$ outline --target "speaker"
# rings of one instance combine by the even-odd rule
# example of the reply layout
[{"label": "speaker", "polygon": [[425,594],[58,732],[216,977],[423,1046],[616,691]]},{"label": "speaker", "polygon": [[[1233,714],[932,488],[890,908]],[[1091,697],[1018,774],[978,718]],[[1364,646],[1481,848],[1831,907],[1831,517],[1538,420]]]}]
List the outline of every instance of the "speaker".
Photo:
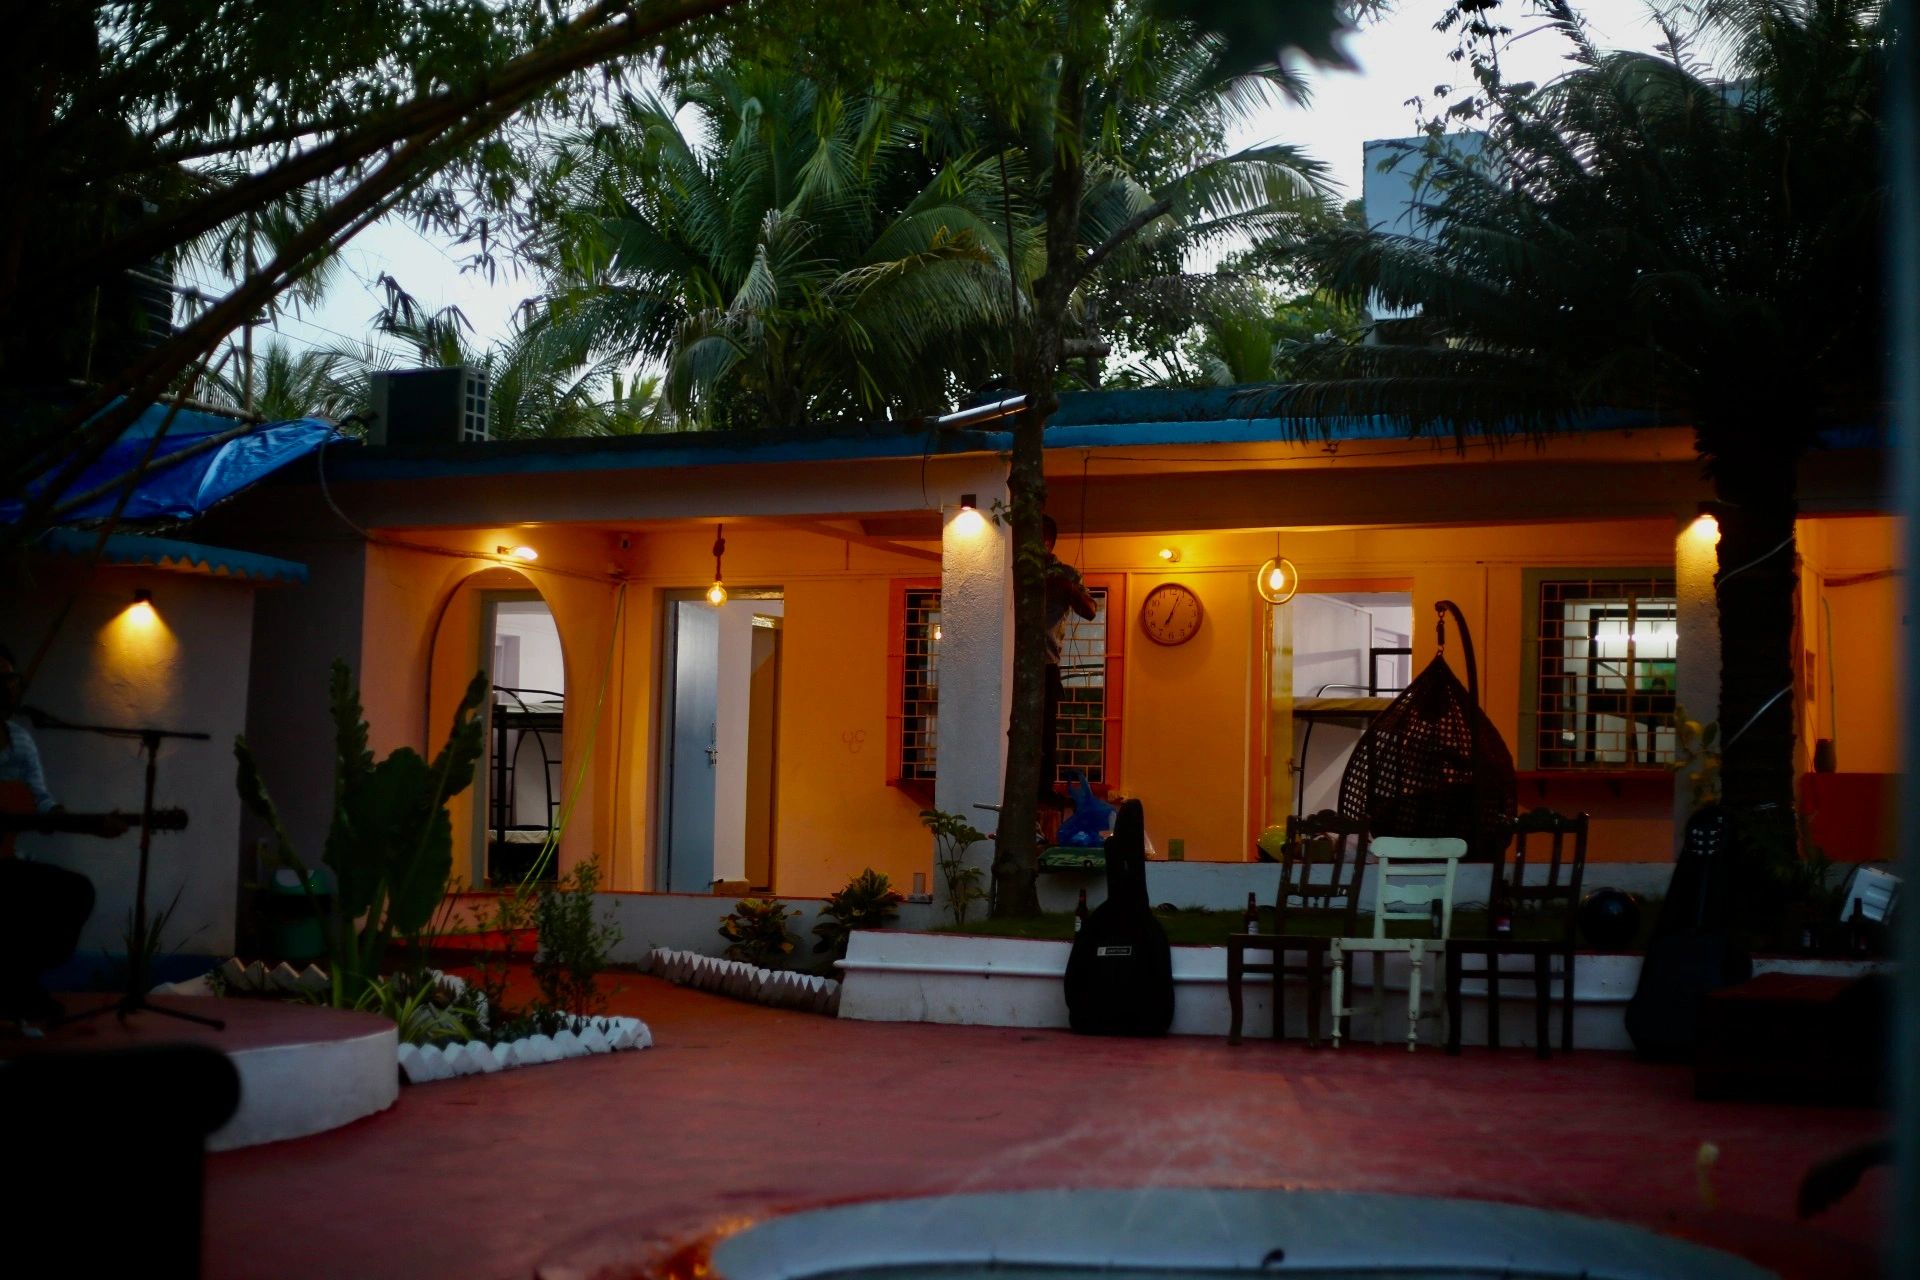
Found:
[{"label": "speaker", "polygon": [[489,390],[486,370],[473,366],[449,367],[378,372],[371,377],[372,422],[367,438],[371,445],[410,448],[440,447],[489,440]]}]

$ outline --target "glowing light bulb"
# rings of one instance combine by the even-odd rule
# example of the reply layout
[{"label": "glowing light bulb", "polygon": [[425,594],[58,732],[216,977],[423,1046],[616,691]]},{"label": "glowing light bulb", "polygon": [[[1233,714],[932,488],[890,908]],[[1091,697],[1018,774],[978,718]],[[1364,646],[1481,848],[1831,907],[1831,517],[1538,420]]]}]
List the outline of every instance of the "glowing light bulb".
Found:
[{"label": "glowing light bulb", "polygon": [[502,546],[497,547],[497,554],[514,558],[527,562],[532,562],[538,560],[538,553],[536,549],[526,545]]},{"label": "glowing light bulb", "polygon": [[933,627],[931,633],[931,637],[933,641],[937,642],[943,639],[943,629],[941,625],[936,623]]},{"label": "glowing light bulb", "polygon": [[1256,587],[1262,598],[1270,604],[1283,604],[1289,601],[1297,591],[1299,583],[1297,570],[1291,562],[1283,557],[1276,557],[1263,564],[1257,572]]},{"label": "glowing light bulb", "polygon": [[723,582],[716,579],[704,595],[709,604],[717,608],[724,605],[728,599],[728,592]]},{"label": "glowing light bulb", "polygon": [[1158,558],[1167,563],[1178,563],[1181,559],[1181,553],[1177,548],[1169,547],[1162,547],[1157,553]]}]

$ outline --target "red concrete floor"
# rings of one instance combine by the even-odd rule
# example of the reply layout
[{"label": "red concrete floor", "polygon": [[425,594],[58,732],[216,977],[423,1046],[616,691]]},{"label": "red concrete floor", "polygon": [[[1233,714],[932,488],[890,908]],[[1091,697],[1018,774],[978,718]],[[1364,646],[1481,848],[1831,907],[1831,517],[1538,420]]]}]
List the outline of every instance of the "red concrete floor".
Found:
[{"label": "red concrete floor", "polygon": [[[627,975],[613,1007],[649,1020],[656,1048],[405,1089],[392,1110],[329,1134],[209,1158],[207,1275],[295,1280],[304,1277],[465,1277],[557,1280],[628,1273],[671,1246],[729,1222],[846,1200],[952,1192],[1071,1186],[1300,1187],[1439,1194],[1508,1201],[1626,1221],[1740,1252],[1788,1277],[1828,1280],[1875,1275],[1887,1173],[1870,1172],[1854,1195],[1807,1226],[1792,1216],[1796,1182],[1810,1162],[1885,1132],[1884,1116],[1867,1110],[1694,1102],[1688,1071],[1591,1051],[1539,1063],[1528,1051],[1443,1053],[1365,1046],[1332,1050],[1254,1041],[1233,1049],[1217,1038],[1106,1041],[1050,1031],[847,1022],[754,1007]],[[1702,1141],[1720,1148],[1706,1201],[1695,1162]]]}]

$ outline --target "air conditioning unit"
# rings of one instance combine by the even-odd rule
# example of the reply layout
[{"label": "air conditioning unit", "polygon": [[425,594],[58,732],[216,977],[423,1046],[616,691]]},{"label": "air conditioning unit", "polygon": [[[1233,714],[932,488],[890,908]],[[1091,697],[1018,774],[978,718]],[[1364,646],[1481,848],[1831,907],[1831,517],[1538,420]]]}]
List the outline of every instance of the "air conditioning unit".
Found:
[{"label": "air conditioning unit", "polygon": [[434,447],[490,440],[487,371],[473,366],[375,372],[371,379],[372,421],[368,435],[369,444],[405,447]]}]

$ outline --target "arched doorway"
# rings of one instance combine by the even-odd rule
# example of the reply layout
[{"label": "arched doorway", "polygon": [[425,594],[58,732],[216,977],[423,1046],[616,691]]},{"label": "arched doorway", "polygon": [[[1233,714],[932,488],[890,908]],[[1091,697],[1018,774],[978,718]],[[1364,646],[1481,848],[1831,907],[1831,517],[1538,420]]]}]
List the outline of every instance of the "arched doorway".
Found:
[{"label": "arched doorway", "polygon": [[476,669],[486,671],[493,685],[485,710],[484,747],[473,785],[449,805],[455,838],[455,874],[474,888],[517,885],[531,875],[550,880],[558,870],[557,844],[564,799],[565,761],[562,751],[570,668],[552,608],[533,580],[517,570],[500,566],[473,573],[453,588],[434,632],[429,669],[429,755],[440,748],[454,708]]}]

